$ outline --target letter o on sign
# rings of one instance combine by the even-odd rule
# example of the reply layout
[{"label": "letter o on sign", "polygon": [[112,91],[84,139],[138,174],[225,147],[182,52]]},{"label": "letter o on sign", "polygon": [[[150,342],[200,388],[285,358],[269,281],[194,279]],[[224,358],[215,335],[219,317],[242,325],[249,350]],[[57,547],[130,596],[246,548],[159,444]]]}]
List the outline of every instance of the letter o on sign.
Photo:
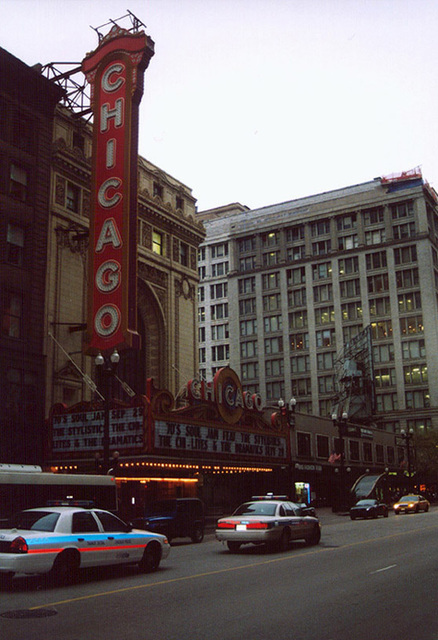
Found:
[{"label": "letter o on sign", "polygon": [[94,321],[95,330],[97,334],[103,337],[108,337],[114,334],[120,324],[120,310],[114,305],[108,304],[101,307],[96,313]]}]

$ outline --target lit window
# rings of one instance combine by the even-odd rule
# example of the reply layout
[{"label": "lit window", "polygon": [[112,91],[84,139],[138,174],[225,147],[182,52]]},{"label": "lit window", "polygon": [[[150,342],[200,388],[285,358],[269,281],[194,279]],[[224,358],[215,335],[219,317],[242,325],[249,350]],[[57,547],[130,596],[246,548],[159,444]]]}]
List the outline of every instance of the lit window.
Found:
[{"label": "lit window", "polygon": [[152,248],[153,252],[159,255],[163,255],[163,238],[162,234],[156,231],[153,231],[152,236]]}]

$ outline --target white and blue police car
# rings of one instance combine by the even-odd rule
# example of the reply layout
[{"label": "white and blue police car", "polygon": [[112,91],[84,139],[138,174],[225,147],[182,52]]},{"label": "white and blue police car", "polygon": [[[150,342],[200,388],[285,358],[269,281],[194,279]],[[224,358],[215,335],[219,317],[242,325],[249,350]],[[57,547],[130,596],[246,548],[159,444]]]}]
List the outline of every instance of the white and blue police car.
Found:
[{"label": "white and blue police car", "polygon": [[135,529],[110,512],[98,509],[73,506],[51,506],[24,510],[14,515],[9,524],[9,528],[0,530],[0,580],[8,583],[15,574],[49,574],[61,582],[71,582],[77,575],[80,568],[133,564],[137,564],[142,572],[151,572],[157,570],[161,560],[167,558],[171,548],[165,535]]}]

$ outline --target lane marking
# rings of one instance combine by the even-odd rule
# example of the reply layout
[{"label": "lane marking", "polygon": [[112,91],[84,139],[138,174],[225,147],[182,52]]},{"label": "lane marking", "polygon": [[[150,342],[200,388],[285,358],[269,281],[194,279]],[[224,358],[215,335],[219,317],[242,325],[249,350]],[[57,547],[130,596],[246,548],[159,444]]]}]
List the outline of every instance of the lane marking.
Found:
[{"label": "lane marking", "polygon": [[370,573],[369,575],[371,575],[386,571],[387,571],[396,567],[398,565],[394,564],[371,572]]},{"label": "lane marking", "polygon": [[[157,586],[197,579],[210,576],[222,574],[235,571],[246,570],[260,566],[277,562],[282,562],[293,559],[316,553],[330,552],[334,553],[336,550],[340,550],[384,540],[388,540],[406,535],[410,535],[417,533],[417,531],[405,531],[386,536],[364,540],[346,544],[339,547],[333,548],[316,547],[305,552],[290,554],[257,562],[250,564],[242,565],[174,578],[164,580],[148,584],[144,584],[106,591],[99,593],[86,595],[59,601],[52,603],[46,603],[29,608],[29,610],[33,610],[58,606],[64,604],[68,604],[81,601],[142,589],[148,589]],[[427,526],[420,531],[423,533],[430,529],[436,529],[436,526]]]}]

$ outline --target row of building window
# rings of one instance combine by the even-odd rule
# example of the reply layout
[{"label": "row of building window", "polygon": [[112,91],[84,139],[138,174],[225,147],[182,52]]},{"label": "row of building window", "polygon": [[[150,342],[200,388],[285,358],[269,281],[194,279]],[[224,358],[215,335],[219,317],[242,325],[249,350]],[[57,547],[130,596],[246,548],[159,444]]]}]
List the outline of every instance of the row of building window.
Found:
[{"label": "row of building window", "polygon": [[[393,235],[394,240],[400,240],[415,236],[416,232],[414,221],[394,226]],[[386,251],[380,251],[373,253],[366,254],[366,261],[367,269],[377,269],[386,267]],[[347,275],[358,271],[358,257],[339,259],[339,275]],[[228,273],[228,262],[216,264],[211,264],[211,274],[207,274],[206,266],[200,266],[200,276],[203,280],[206,276],[216,277]],[[384,229],[367,232],[365,236],[365,245],[371,245],[386,243],[386,234]],[[331,239],[326,239],[312,244],[312,256],[326,255],[332,251]],[[305,245],[298,245],[293,247],[288,247],[286,255],[288,262],[303,260],[306,256]],[[282,253],[278,250],[262,253],[262,263],[264,267],[273,266],[280,263]],[[343,236],[338,239],[338,250],[346,250],[358,248],[358,239],[356,235]],[[257,259],[256,254],[239,258],[239,271],[243,272],[254,270],[257,266]],[[313,276],[314,280],[332,276],[330,263],[313,266]],[[228,244],[212,245],[212,257],[220,257],[228,255]],[[406,257],[402,260],[401,252],[406,252],[407,248],[395,249],[396,265],[406,261]],[[239,242],[239,248],[243,247],[247,250],[248,244],[253,245],[249,238]],[[202,247],[198,255],[205,259],[205,247]],[[416,256],[408,258],[410,262],[416,261]],[[415,246],[409,248],[415,252]],[[268,234],[269,238],[276,234]],[[219,246],[221,250],[219,254],[217,250]]]},{"label": "row of building window", "polygon": [[[395,456],[397,455],[399,464],[404,458],[404,450],[402,447],[396,448],[389,445],[374,444],[370,442],[344,439],[344,450],[346,461],[353,462],[392,464],[396,462]],[[313,439],[313,434],[299,431],[296,434],[296,449],[297,457],[312,459],[313,457],[312,445],[315,445],[315,458],[327,461],[332,453],[340,450],[340,443],[338,438],[332,439],[328,436],[316,434]]]}]

